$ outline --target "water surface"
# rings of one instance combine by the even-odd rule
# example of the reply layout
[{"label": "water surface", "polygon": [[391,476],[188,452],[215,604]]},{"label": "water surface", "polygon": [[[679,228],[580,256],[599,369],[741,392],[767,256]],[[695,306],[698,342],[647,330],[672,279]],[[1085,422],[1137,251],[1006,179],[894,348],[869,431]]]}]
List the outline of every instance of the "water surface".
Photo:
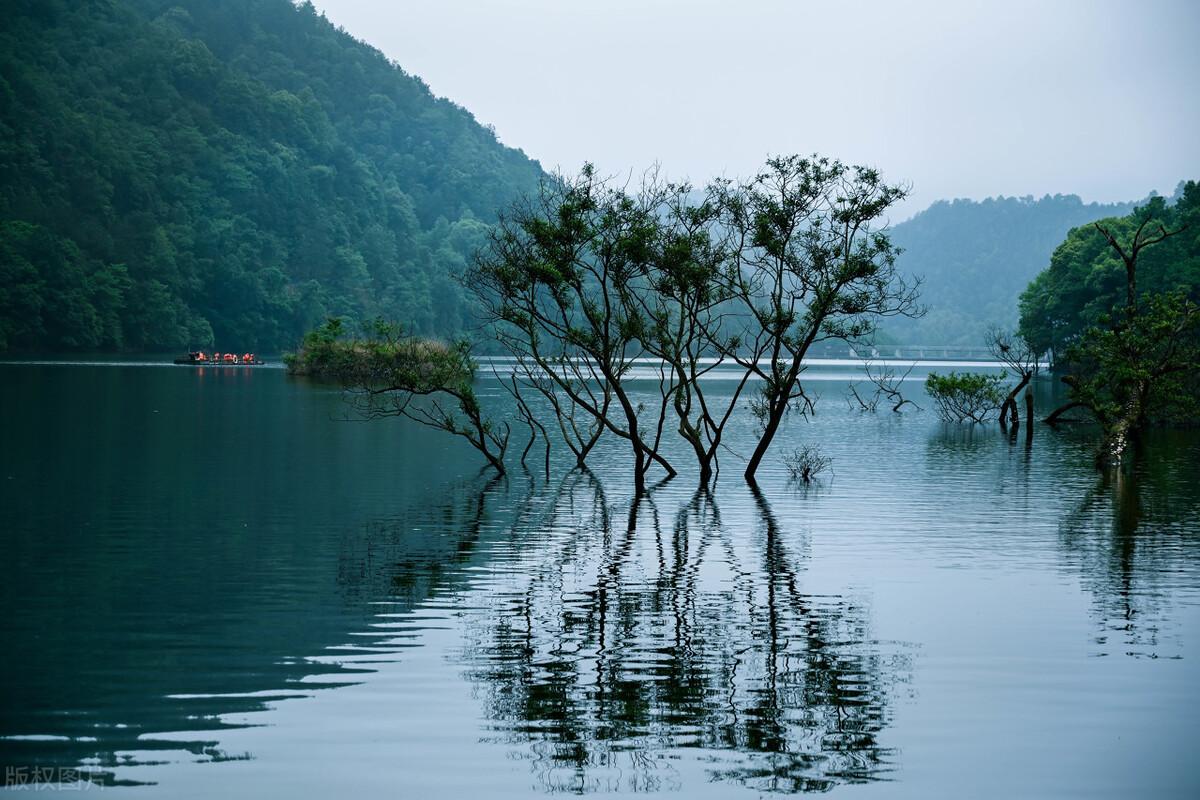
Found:
[{"label": "water surface", "polygon": [[[906,385],[925,412],[861,414],[844,402],[848,367],[817,365],[808,375],[821,396],[814,419],[789,422],[756,493],[743,484],[736,452],[725,454],[716,491],[699,493],[688,470],[635,506],[629,494],[628,453],[617,441],[601,448],[590,471],[522,472],[497,480],[460,442],[400,421],[348,422],[337,392],[269,370],[29,365],[0,365],[0,544],[3,554],[0,762],[10,776],[88,776],[86,788],[136,797],[289,796],[536,796],[548,793],[656,792],[719,797],[815,791],[886,796],[1197,796],[1200,774],[1192,759],[1200,709],[1200,439],[1190,434],[1155,434],[1134,473],[1104,482],[1090,469],[1090,431],[1037,431],[1033,441],[937,423],[915,380]],[[811,489],[789,485],[778,456],[806,442],[818,442],[833,459],[833,473]],[[498,386],[483,384],[486,401],[505,403]],[[743,451],[750,430],[736,430],[730,447]],[[1054,384],[1046,382],[1038,400],[1048,409]]]}]

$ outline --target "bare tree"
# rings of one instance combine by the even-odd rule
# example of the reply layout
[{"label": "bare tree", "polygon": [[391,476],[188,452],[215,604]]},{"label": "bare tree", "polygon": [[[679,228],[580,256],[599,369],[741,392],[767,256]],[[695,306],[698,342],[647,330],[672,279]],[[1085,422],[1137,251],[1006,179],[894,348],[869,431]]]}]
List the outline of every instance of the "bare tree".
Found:
[{"label": "bare tree", "polygon": [[[986,333],[986,342],[990,353],[1016,375],[1018,381],[1011,389],[1002,404],[999,413],[999,421],[1002,429],[1007,430],[1010,423],[1014,431],[1019,427],[1019,418],[1017,400],[1022,390],[1026,388],[1037,373],[1039,363],[1038,355],[1020,334],[993,327]],[[1032,426],[1031,404],[1027,404],[1027,426]]]},{"label": "bare tree", "polygon": [[[860,410],[874,412],[885,398],[894,412],[898,412],[906,405],[911,405],[915,408],[921,409],[915,402],[904,397],[901,391],[902,384],[915,368],[915,362],[901,375],[890,365],[885,363],[878,365],[868,359],[862,364],[867,383],[873,387],[873,391],[858,392],[858,382],[850,382],[848,403],[851,397],[857,403]],[[850,403],[852,409],[855,404]]]}]

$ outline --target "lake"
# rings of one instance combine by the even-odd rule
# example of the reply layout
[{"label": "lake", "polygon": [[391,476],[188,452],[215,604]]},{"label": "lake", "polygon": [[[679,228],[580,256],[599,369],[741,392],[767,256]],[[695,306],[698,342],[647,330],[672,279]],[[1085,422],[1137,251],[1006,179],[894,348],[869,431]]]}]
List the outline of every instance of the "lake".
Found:
[{"label": "lake", "polygon": [[[10,786],[45,780],[59,788],[133,797],[527,797],[555,793],[667,792],[690,798],[813,792],[884,797],[1200,797],[1200,438],[1195,432],[1153,433],[1132,473],[1103,480],[1091,467],[1092,430],[1037,428],[1033,440],[938,422],[917,379],[904,385],[923,411],[859,413],[843,400],[853,368],[833,363],[812,367],[807,378],[820,396],[814,418],[789,420],[764,467],[758,492],[745,486],[737,452],[723,453],[716,490],[699,493],[681,441],[670,445],[681,476],[631,503],[628,449],[610,440],[594,454],[591,472],[519,470],[499,479],[461,442],[401,420],[350,421],[338,391],[269,368],[214,370],[148,364],[0,364],[0,636],[0,762]],[[810,488],[790,484],[781,463],[784,452],[814,441],[833,459],[832,472]],[[751,423],[739,420],[730,449],[746,453]],[[1047,379],[1037,384],[1039,408],[1050,409],[1057,387]],[[482,382],[486,403],[508,403],[497,383]]]}]

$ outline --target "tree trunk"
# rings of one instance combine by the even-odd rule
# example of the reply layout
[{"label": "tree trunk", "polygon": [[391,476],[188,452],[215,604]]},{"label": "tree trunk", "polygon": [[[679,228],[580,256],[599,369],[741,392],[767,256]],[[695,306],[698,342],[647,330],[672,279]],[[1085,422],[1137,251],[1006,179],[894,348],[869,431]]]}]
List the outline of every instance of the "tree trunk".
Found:
[{"label": "tree trunk", "polygon": [[502,459],[495,456],[488,450],[486,446],[480,447],[480,449],[492,467],[501,475],[506,475],[506,469]]},{"label": "tree trunk", "polygon": [[1033,435],[1033,425],[1034,403],[1033,390],[1032,386],[1027,386],[1024,394],[1026,417],[1026,439],[1027,443],[1032,441]]},{"label": "tree trunk", "polygon": [[632,441],[635,459],[634,479],[635,489],[635,498],[639,498],[643,496],[645,492],[645,475],[648,467],[647,464],[648,459],[643,458],[642,448],[638,440],[635,437]]},{"label": "tree trunk", "polygon": [[781,402],[777,408],[772,408],[762,434],[748,463],[744,475],[745,479],[752,484],[756,482],[755,475],[757,470],[771,443],[786,410],[786,404]]},{"label": "tree trunk", "polygon": [[1022,389],[1026,387],[1030,380],[1030,375],[1024,374],[1019,382],[1010,392],[1001,406],[999,419],[1002,430],[1007,430],[1007,424],[1011,422],[1014,432],[1019,428],[1019,416],[1017,404],[1017,399]]},{"label": "tree trunk", "polygon": [[1076,408],[1087,407],[1084,403],[1077,401],[1072,401],[1061,406],[1051,413],[1044,421],[1047,424],[1053,425],[1057,424],[1061,416],[1065,413]]},{"label": "tree trunk", "polygon": [[[635,497],[641,497],[645,492],[645,475],[655,454],[647,448],[641,438],[638,423],[637,412],[622,388],[614,383],[614,393],[618,400],[625,415],[628,428],[628,432],[635,459],[634,479],[635,487]],[[667,463],[668,472],[673,474],[673,471]],[[660,462],[666,463],[659,457]]]},{"label": "tree trunk", "polygon": [[1126,404],[1117,420],[1106,429],[1096,456],[1097,467],[1101,469],[1120,466],[1123,461],[1128,446],[1140,427],[1144,407],[1145,383],[1140,381],[1137,389]]}]

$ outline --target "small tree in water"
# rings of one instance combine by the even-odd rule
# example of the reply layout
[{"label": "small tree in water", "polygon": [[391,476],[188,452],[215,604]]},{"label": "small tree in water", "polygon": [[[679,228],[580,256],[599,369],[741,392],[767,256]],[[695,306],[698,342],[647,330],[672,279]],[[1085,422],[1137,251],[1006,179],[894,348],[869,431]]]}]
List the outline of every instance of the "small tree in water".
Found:
[{"label": "small tree in water", "polygon": [[934,402],[937,413],[943,421],[958,423],[964,422],[979,423],[985,422],[1000,409],[1005,399],[1003,384],[1006,374],[958,373],[952,372],[944,376],[932,371],[926,379],[925,388]]},{"label": "small tree in water", "polygon": [[818,445],[810,444],[798,448],[785,458],[785,465],[792,480],[807,484],[811,484],[816,477],[830,468],[832,464],[832,459],[824,455]]}]

